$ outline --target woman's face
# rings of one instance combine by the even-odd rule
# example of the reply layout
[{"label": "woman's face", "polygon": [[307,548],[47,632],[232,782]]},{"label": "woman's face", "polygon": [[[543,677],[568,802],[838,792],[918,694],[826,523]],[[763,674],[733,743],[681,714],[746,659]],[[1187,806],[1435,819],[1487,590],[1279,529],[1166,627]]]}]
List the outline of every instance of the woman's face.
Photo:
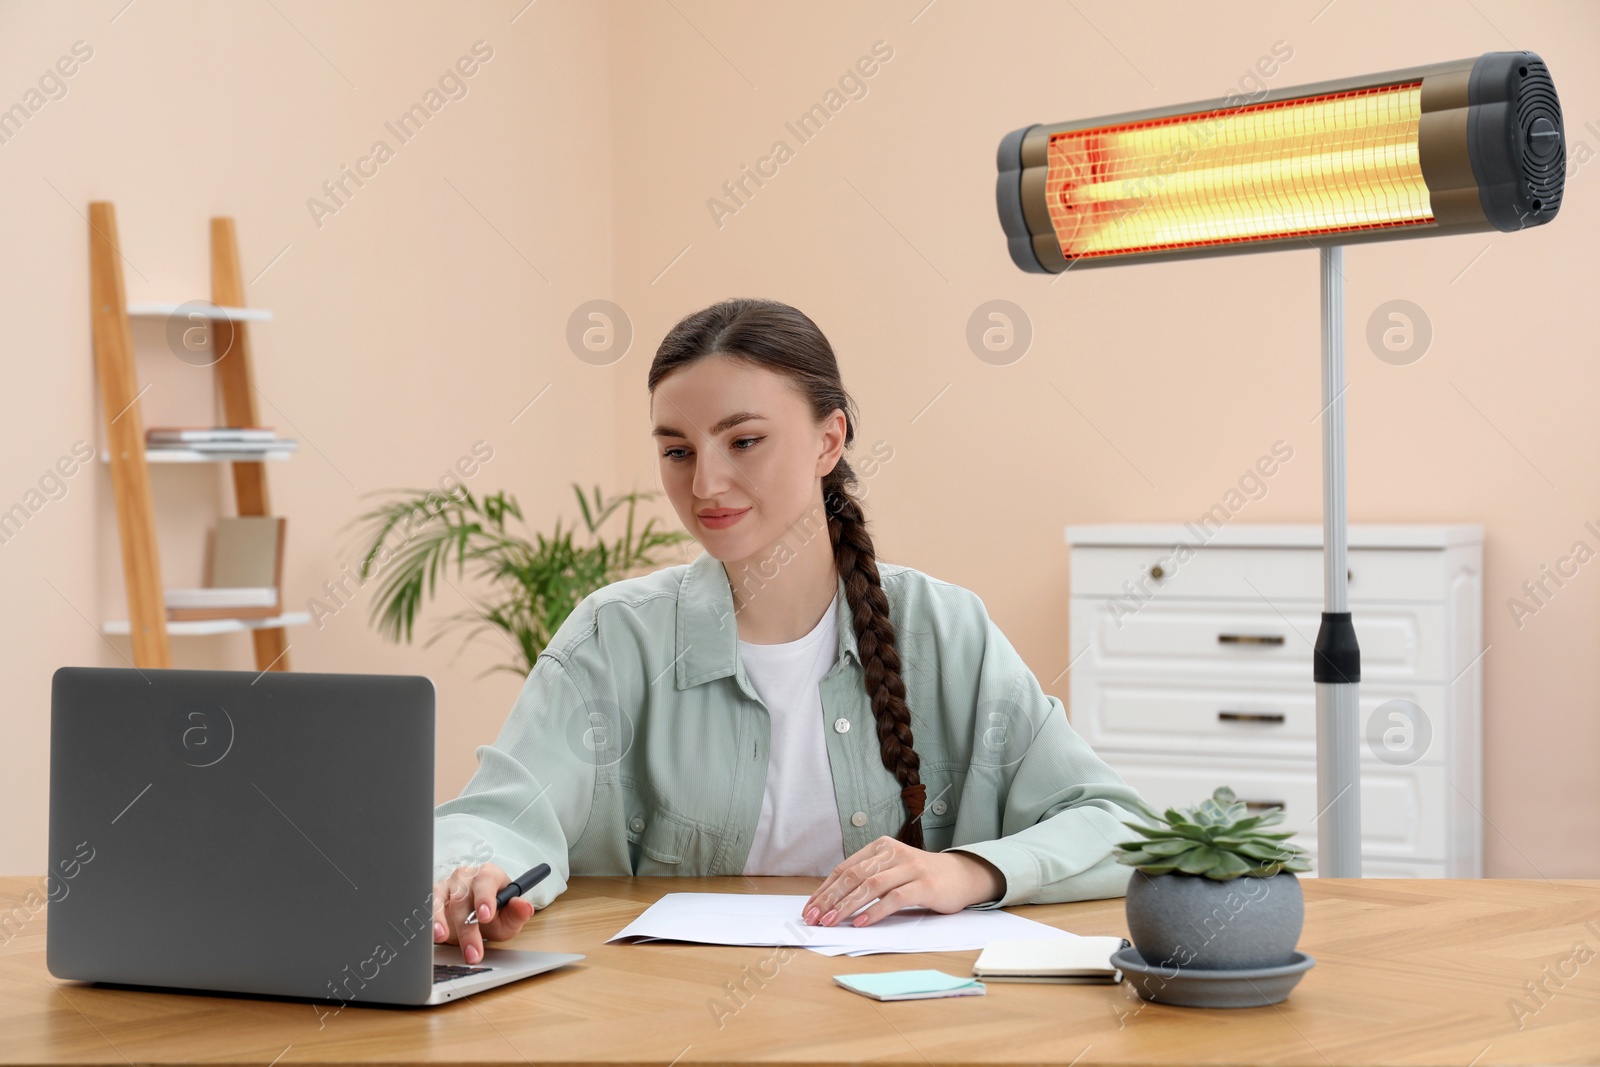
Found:
[{"label": "woman's face", "polygon": [[819,425],[812,421],[809,407],[786,376],[740,360],[713,354],[676,370],[657,383],[650,403],[662,485],[684,527],[712,557],[727,563],[748,560],[771,548],[808,510],[817,509],[810,528],[825,524],[819,480],[835,467],[844,446],[845,416],[837,409]]}]

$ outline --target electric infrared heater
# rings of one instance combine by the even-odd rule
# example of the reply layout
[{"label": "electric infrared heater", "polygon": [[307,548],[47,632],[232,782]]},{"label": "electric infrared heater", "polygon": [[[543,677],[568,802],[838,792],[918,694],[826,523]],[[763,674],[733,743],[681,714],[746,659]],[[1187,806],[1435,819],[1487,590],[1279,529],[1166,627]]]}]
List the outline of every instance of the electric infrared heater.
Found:
[{"label": "electric infrared heater", "polygon": [[1348,607],[1345,472],[1343,245],[1491,230],[1509,232],[1545,224],[1557,216],[1563,192],[1566,157],[1561,111],[1549,70],[1536,53],[1518,51],[1212,101],[1018,129],[1003,137],[998,153],[997,206],[1013,262],[1024,271],[1046,273],[1164,260],[1315,247],[1321,260],[1325,605],[1312,659],[1317,711],[1318,874],[1355,878],[1361,874],[1359,807],[1359,650]]},{"label": "electric infrared heater", "polygon": [[1511,231],[1549,222],[1560,208],[1565,165],[1562,119],[1551,76],[1537,54],[1499,51],[1474,59],[1270,92],[1251,102],[1231,99],[1016,130],[1003,139],[999,152],[998,207],[1014,263],[1026,271],[1045,272],[1144,261],[1489,230]]}]

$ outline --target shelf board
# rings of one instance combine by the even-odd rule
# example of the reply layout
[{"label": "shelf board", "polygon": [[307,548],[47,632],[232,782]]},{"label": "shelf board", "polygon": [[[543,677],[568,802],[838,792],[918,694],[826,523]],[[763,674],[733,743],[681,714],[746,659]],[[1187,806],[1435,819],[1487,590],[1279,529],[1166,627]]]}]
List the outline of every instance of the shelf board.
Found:
[{"label": "shelf board", "polygon": [[[190,301],[190,312],[211,319],[227,319],[231,321],[272,321],[273,312],[264,308],[232,307],[200,304]],[[137,317],[156,316],[165,317],[177,312],[184,304],[172,302],[144,301],[127,303],[128,315]]]},{"label": "shelf board", "polygon": [[[257,629],[309,624],[310,614],[306,612],[291,612],[276,616],[261,618],[250,618],[167,621],[167,631],[170,636],[199,636]],[[104,634],[127,636],[131,631],[129,620],[107,620],[102,627]]]},{"label": "shelf board", "polygon": [[[287,460],[294,454],[294,450],[273,450],[246,453],[226,452],[203,452],[187,449],[146,449],[145,455],[147,463],[195,463],[240,461],[249,462],[264,460]],[[103,449],[99,451],[101,462],[110,464],[110,452]]]},{"label": "shelf board", "polygon": [[[1222,527],[1212,531],[1171,524],[1107,524],[1070,525],[1065,528],[1065,542],[1073,546],[1152,547],[1173,548],[1182,542],[1193,547],[1281,547],[1322,549],[1324,529],[1320,523],[1253,523]],[[1483,543],[1482,524],[1386,524],[1352,523],[1348,525],[1347,540],[1349,548],[1448,548],[1460,545],[1474,545]]]}]

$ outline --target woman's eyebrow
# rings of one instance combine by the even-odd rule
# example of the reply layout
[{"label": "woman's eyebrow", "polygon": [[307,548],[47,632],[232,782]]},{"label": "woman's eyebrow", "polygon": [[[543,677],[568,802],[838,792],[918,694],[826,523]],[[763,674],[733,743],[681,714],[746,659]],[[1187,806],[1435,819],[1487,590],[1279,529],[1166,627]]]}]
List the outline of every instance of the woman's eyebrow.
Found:
[{"label": "woman's eyebrow", "polygon": [[[764,420],[765,416],[750,411],[742,411],[731,414],[720,420],[712,426],[709,432],[711,436],[716,436],[733,427],[749,421]],[[663,425],[658,425],[652,432],[653,437],[673,437],[687,439],[688,435],[677,429]]]}]

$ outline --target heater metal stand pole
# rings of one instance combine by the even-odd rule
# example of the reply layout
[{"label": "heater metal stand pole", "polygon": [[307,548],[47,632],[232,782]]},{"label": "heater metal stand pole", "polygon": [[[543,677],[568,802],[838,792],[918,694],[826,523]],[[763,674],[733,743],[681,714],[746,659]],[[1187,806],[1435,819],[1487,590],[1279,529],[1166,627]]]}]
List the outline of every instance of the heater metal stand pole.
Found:
[{"label": "heater metal stand pole", "polygon": [[1314,652],[1314,676],[1316,693],[1318,798],[1317,833],[1317,872],[1320,877],[1360,877],[1359,652],[1348,604],[1345,420],[1345,356],[1343,246],[1319,248],[1321,260],[1321,338],[1324,520],[1324,609]]}]

